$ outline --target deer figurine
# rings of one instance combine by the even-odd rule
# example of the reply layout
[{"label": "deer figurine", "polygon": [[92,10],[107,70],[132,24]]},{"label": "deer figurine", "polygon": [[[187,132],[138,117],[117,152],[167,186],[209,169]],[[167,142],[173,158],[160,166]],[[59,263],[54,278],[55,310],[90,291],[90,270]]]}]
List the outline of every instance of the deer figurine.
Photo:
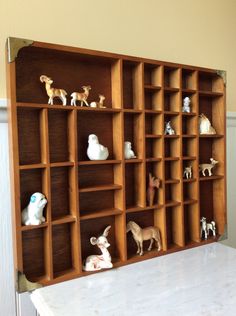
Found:
[{"label": "deer figurine", "polygon": [[67,93],[65,90],[56,88],[52,88],[51,86],[53,82],[53,80],[45,75],[41,75],[40,77],[40,81],[45,83],[45,86],[48,97],[49,97],[48,104],[53,105],[53,99],[57,97],[58,98],[62,100],[63,106],[66,106],[67,99],[66,98]]},{"label": "deer figurine", "polygon": [[107,249],[110,245],[108,242],[107,237],[109,233],[111,226],[107,226],[109,227],[106,227],[102,235],[97,238],[95,237],[91,237],[89,242],[93,245],[97,245],[100,250],[101,250],[102,254],[100,255],[91,255],[86,258],[83,268],[84,271],[95,271],[108,268],[112,268],[113,266],[112,262],[111,261],[111,257],[109,252]]},{"label": "deer figurine", "polygon": [[160,179],[158,178],[153,177],[151,173],[149,173],[149,183],[147,191],[147,199],[149,206],[152,206],[154,201],[155,191],[155,187],[157,190],[160,186]]},{"label": "deer figurine", "polygon": [[76,106],[76,101],[80,101],[80,106],[82,107],[84,102],[87,105],[85,106],[89,106],[88,101],[87,103],[87,99],[89,95],[89,91],[91,90],[91,86],[82,86],[82,90],[83,88],[84,92],[73,92],[71,95],[72,99],[71,100],[71,106]]},{"label": "deer figurine", "polygon": [[95,107],[100,108],[106,108],[104,105],[105,96],[101,95],[99,95],[99,101],[97,102],[94,101],[90,103],[90,107],[94,107],[95,109]]},{"label": "deer figurine", "polygon": [[199,165],[199,171],[203,173],[201,174],[205,177],[206,176],[205,172],[207,169],[209,176],[212,176],[212,169],[216,166],[214,165],[218,164],[218,161],[217,161],[212,158],[210,158],[211,163],[204,163]]}]

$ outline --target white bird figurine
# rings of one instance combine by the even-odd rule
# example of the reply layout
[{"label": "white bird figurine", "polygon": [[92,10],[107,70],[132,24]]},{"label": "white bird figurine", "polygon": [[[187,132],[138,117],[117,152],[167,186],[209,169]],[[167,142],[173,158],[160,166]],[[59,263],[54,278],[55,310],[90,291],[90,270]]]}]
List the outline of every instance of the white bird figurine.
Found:
[{"label": "white bird figurine", "polygon": [[90,160],[106,160],[108,157],[109,153],[108,148],[100,144],[99,143],[98,137],[94,134],[90,134],[88,138],[88,142],[87,155]]},{"label": "white bird figurine", "polygon": [[124,146],[124,151],[125,159],[129,159],[136,158],[136,157],[133,150],[132,149],[131,142],[127,141],[125,141]]}]

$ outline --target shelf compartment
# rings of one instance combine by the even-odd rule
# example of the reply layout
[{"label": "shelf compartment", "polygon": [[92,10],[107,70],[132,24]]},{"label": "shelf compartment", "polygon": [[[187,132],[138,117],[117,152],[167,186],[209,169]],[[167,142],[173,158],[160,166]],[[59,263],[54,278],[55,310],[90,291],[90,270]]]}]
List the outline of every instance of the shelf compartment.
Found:
[{"label": "shelf compartment", "polygon": [[47,255],[45,247],[47,239],[47,228],[41,228],[37,229],[29,230],[22,232],[22,244],[23,266],[23,272],[26,276],[28,280],[35,283],[37,279],[46,278],[48,277],[48,272],[45,264],[47,260]]},{"label": "shelf compartment", "polygon": [[165,183],[165,203],[168,204],[171,202],[169,201],[180,202],[181,202],[181,194],[180,196],[181,191],[181,187],[179,183]]},{"label": "shelf compartment", "polygon": [[175,132],[175,133],[174,137],[176,135],[180,135],[180,119],[179,112],[175,112],[174,111],[173,116],[171,112],[165,112],[164,116],[164,120],[165,124],[164,122],[163,134],[165,130],[165,126],[168,121],[172,122],[171,123],[171,125]]},{"label": "shelf compartment", "polygon": [[200,71],[199,70],[198,81],[199,91],[210,92],[223,92],[224,90],[224,86],[222,78],[214,72]]},{"label": "shelf compartment", "polygon": [[175,247],[183,247],[184,245],[184,233],[183,220],[183,216],[181,206],[172,206],[170,207],[166,207],[166,225],[167,245],[167,250],[172,248]]},{"label": "shelf compartment", "polygon": [[186,245],[192,242],[200,242],[199,234],[200,228],[200,223],[198,205],[195,203],[193,204],[184,205],[184,229],[185,245]]},{"label": "shelf compartment", "polygon": [[[183,159],[182,162],[182,168],[183,182],[191,182],[191,180],[194,180],[194,177],[196,182],[196,177],[198,176],[199,170],[199,166],[197,164],[196,157],[187,157],[192,159]],[[184,171],[186,167],[192,167],[192,178],[188,179],[187,180],[186,175],[184,178]],[[184,158],[186,158],[185,156]]]},{"label": "shelf compartment", "polygon": [[165,157],[179,157],[180,155],[180,139],[178,138],[167,138],[165,137],[164,145],[164,149]]},{"label": "shelf compartment", "polygon": [[123,61],[123,108],[126,109],[132,109],[141,110],[142,108],[142,103],[140,95],[140,91],[142,91],[142,82],[141,77],[142,69],[142,65],[143,64],[134,62],[128,61]]},{"label": "shelf compartment", "polygon": [[185,68],[183,68],[182,71],[182,89],[194,90],[194,92],[197,88],[197,71]]},{"label": "shelf compartment", "polygon": [[74,161],[75,157],[70,157],[70,146],[69,130],[74,127],[72,121],[73,115],[73,111],[49,110],[48,113],[48,124],[49,144],[49,148],[50,162],[53,163],[70,161],[70,158]]},{"label": "shelf compartment", "polygon": [[163,119],[161,114],[157,114],[155,115],[151,114],[151,115],[146,113],[145,118],[145,131],[146,137],[149,135],[154,137],[156,136],[160,136],[162,135],[163,127]]},{"label": "shelf compartment", "polygon": [[139,159],[143,158],[143,143],[142,139],[143,123],[143,119],[142,115],[138,114],[132,115],[125,113],[124,118],[124,141],[128,141],[131,142],[132,149],[137,158]]},{"label": "shelf compartment", "polygon": [[144,85],[150,87],[148,86],[155,87],[161,87],[162,85],[162,79],[163,67],[159,65],[155,64],[144,63]]},{"label": "shelf compartment", "polygon": [[145,109],[148,110],[157,111],[161,111],[162,109],[163,97],[162,90],[158,89],[145,89],[144,93],[145,103]]},{"label": "shelf compartment", "polygon": [[197,157],[198,154],[197,149],[197,138],[195,137],[185,137],[183,138],[182,139],[182,156],[185,157]]},{"label": "shelf compartment", "polygon": [[136,164],[126,164],[125,167],[125,200],[126,210],[127,208],[140,207],[144,207],[145,205],[145,191],[144,193],[142,189],[144,185],[145,187],[144,176],[144,166],[141,162]]},{"label": "shelf compartment", "polygon": [[198,200],[198,184],[195,180],[194,182],[183,182],[183,201],[184,203],[190,201],[194,201]]},{"label": "shelf compartment", "polygon": [[182,134],[185,135],[193,135],[197,134],[198,130],[198,121],[196,116],[182,116]]},{"label": "shelf compartment", "polygon": [[167,88],[180,88],[180,69],[176,67],[168,66],[164,66],[164,87]]},{"label": "shelf compartment", "polygon": [[42,156],[42,152],[43,144],[46,135],[44,133],[44,138],[42,133],[44,121],[44,114],[43,110],[27,108],[18,108],[17,111],[18,140],[19,148],[19,164],[24,165],[39,164],[44,162],[46,158]]},{"label": "shelf compartment", "polygon": [[164,93],[164,111],[174,111],[179,112],[180,110],[180,94],[174,90],[175,91],[169,90],[165,90]]},{"label": "shelf compartment", "polygon": [[148,160],[157,159],[161,159],[162,157],[163,143],[162,138],[146,138],[146,156]]},{"label": "shelf compartment", "polygon": [[179,160],[175,160],[173,161],[165,161],[165,180],[169,180],[176,179],[178,180],[182,178],[182,174],[180,166],[180,162]]},{"label": "shelf compartment", "polygon": [[[163,181],[164,177],[163,172],[163,166],[162,162],[146,162],[146,193],[149,185],[149,173],[151,173],[155,178],[159,178],[161,180],[160,187],[157,189],[155,189],[154,201],[154,205],[159,205],[164,204],[164,198]],[[147,195],[146,197],[146,204],[148,207]]]}]

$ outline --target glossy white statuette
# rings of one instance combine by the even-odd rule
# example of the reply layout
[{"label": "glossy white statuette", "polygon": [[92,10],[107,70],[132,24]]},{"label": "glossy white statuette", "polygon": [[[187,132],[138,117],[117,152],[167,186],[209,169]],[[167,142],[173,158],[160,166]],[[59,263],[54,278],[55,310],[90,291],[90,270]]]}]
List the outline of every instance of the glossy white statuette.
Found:
[{"label": "glossy white statuette", "polygon": [[48,97],[49,97],[48,104],[53,105],[53,100],[54,98],[58,98],[62,100],[63,106],[66,106],[67,99],[66,98],[67,93],[64,89],[52,88],[51,86],[53,82],[53,80],[45,75],[41,75],[40,77],[40,81],[45,83],[45,86]]},{"label": "glossy white statuette", "polygon": [[203,113],[199,115],[199,133],[202,134],[208,134],[213,135],[211,134],[216,134],[216,131],[211,124],[210,120],[209,120]]},{"label": "glossy white statuette", "polygon": [[175,135],[175,131],[172,127],[171,125],[171,121],[167,121],[169,122],[166,122],[164,134],[167,135]]},{"label": "glossy white statuette", "polygon": [[90,160],[106,160],[108,157],[109,153],[108,148],[100,144],[99,143],[98,137],[94,134],[90,134],[88,138],[88,142],[87,155]]},{"label": "glossy white statuette", "polygon": [[202,217],[200,221],[201,225],[201,239],[202,237],[202,233],[204,236],[205,241],[208,237],[210,233],[211,230],[213,237],[216,237],[216,226],[215,221],[211,221],[210,223],[207,223],[207,221],[205,217]]},{"label": "glossy white statuette", "polygon": [[136,154],[135,156],[133,149],[132,151],[132,147],[131,142],[127,141],[125,141],[124,144],[124,151],[125,159],[129,159],[136,158]]},{"label": "glossy white statuette", "polygon": [[103,255],[92,255],[87,257],[84,265],[83,268],[84,271],[95,271],[103,269],[112,268],[113,266],[112,262],[111,261],[111,257],[109,252],[107,249],[110,245],[107,239],[108,234],[111,227],[112,226],[108,226],[104,231],[102,235],[97,238],[96,237],[92,237],[91,236],[90,241],[92,245],[97,245],[100,250],[101,250],[102,254]]},{"label": "glossy white statuette", "polygon": [[191,103],[191,99],[188,97],[186,97],[183,99],[183,103],[182,112],[190,113],[191,111],[190,105]]},{"label": "glossy white statuette", "polygon": [[43,215],[43,210],[46,204],[47,204],[47,200],[43,194],[38,192],[35,193],[31,195],[30,201],[28,205],[22,212],[22,224],[27,225],[39,225],[45,222],[45,218]]}]

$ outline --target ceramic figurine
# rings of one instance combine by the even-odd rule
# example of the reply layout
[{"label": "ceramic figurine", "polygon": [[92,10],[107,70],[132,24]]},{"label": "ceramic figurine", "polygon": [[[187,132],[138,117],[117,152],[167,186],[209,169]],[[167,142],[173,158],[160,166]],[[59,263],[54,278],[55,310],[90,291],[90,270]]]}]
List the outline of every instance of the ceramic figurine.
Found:
[{"label": "ceramic figurine", "polygon": [[184,170],[183,177],[186,177],[186,179],[191,179],[192,177],[192,166],[188,166],[190,167],[185,167]]},{"label": "ceramic figurine", "polygon": [[149,182],[147,192],[147,199],[149,206],[152,206],[154,201],[155,191],[156,188],[157,190],[160,186],[160,179],[158,178],[153,177],[151,173],[149,173]]},{"label": "ceramic figurine", "polygon": [[104,231],[102,235],[97,238],[95,237],[91,237],[89,242],[93,245],[97,245],[100,250],[101,250],[102,254],[100,255],[91,255],[86,258],[83,268],[84,271],[95,271],[103,269],[112,268],[113,266],[112,262],[111,261],[111,257],[109,252],[107,249],[110,245],[108,242],[107,237],[111,226],[108,226]]},{"label": "ceramic figurine", "polygon": [[39,225],[45,222],[45,218],[43,215],[43,210],[46,204],[47,204],[47,200],[43,194],[38,192],[32,194],[28,205],[22,212],[21,215],[22,220],[22,224],[27,225]]},{"label": "ceramic figurine", "polygon": [[48,97],[49,97],[48,104],[53,105],[53,100],[54,98],[58,98],[62,100],[63,106],[66,106],[67,99],[66,98],[67,93],[66,91],[62,89],[52,88],[51,85],[53,82],[53,80],[45,75],[41,75],[40,77],[40,81],[45,83],[45,86]]},{"label": "ceramic figurine", "polygon": [[166,121],[165,130],[164,134],[167,135],[175,135],[175,132],[171,125],[171,121],[167,122]]},{"label": "ceramic figurine", "polygon": [[99,108],[106,108],[104,105],[105,96],[101,95],[99,95],[99,100],[100,101],[96,102],[95,101],[90,103],[90,107]]},{"label": "ceramic figurine", "polygon": [[98,137],[94,134],[90,134],[88,138],[88,142],[87,155],[90,160],[106,160],[108,157],[109,153],[107,148],[100,144],[99,143]]},{"label": "ceramic figurine", "polygon": [[186,97],[183,99],[183,103],[182,112],[190,113],[191,111],[190,107],[191,101],[192,100],[188,97]]},{"label": "ceramic figurine", "polygon": [[89,91],[91,90],[91,86],[82,86],[82,90],[83,88],[84,92],[73,92],[71,95],[72,99],[71,100],[71,106],[76,106],[76,101],[80,101],[80,106],[82,107],[84,102],[87,105],[85,106],[89,106],[88,101],[87,103],[87,99],[89,95]]},{"label": "ceramic figurine", "polygon": [[131,142],[127,141],[125,141],[124,144],[124,153],[125,159],[129,159],[136,158],[136,157],[133,150],[132,151],[132,147]]},{"label": "ceramic figurine", "polygon": [[138,248],[137,252],[141,257],[143,254],[143,241],[150,240],[150,244],[148,250],[149,252],[152,248],[152,246],[155,239],[156,246],[158,251],[160,251],[162,247],[161,245],[161,241],[160,232],[159,228],[151,226],[142,229],[140,226],[133,221],[129,221],[127,225],[126,230],[127,234],[130,230],[131,231]]},{"label": "ceramic figurine", "polygon": [[216,134],[216,131],[212,126],[209,120],[204,114],[200,114],[199,117],[199,133],[202,134]]},{"label": "ceramic figurine", "polygon": [[207,169],[209,176],[212,176],[212,170],[215,165],[218,164],[218,161],[217,161],[212,158],[210,158],[211,163],[209,164],[210,163],[206,164],[208,163],[200,164],[199,167],[199,171],[203,173],[201,174],[205,177],[206,176],[205,172]]},{"label": "ceramic figurine", "polygon": [[213,237],[216,237],[216,226],[214,221],[212,221],[209,223],[208,224],[205,217],[202,217],[200,221],[201,223],[201,238],[203,233],[204,235],[204,236],[205,241],[208,237],[211,229]]}]

